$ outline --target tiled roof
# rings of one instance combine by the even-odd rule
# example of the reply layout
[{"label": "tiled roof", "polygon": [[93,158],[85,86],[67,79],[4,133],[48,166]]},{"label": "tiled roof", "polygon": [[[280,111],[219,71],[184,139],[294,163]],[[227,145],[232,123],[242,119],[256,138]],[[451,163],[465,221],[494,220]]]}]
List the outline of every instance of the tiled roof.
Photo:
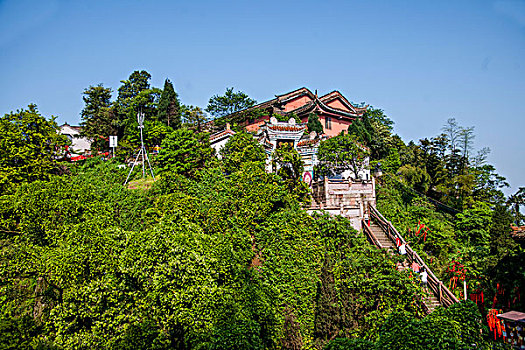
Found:
[{"label": "tiled roof", "polygon": [[[298,115],[307,114],[312,112],[316,110],[319,110],[338,115],[348,117],[354,119],[359,115],[363,114],[360,110],[352,113],[331,107],[322,102],[319,98],[315,100],[311,101],[296,109],[289,112],[290,113],[295,113]],[[351,109],[355,110],[354,108]]]},{"label": "tiled roof", "polygon": [[311,139],[305,140],[298,142],[297,147],[303,147],[312,145],[316,144],[321,140],[317,138],[318,139]]},{"label": "tiled roof", "polygon": [[210,135],[210,141],[212,141],[225,136],[230,135],[235,135],[235,132],[230,129],[226,129],[224,130],[223,130],[214,134]]},{"label": "tiled roof", "polygon": [[[312,93],[308,88],[303,87],[281,95],[275,95],[275,98],[258,104],[247,109],[233,113],[233,115],[255,109],[269,110],[273,108],[273,113],[278,113],[288,101],[295,99],[302,96],[308,96],[312,100],[293,110],[281,113],[288,114],[293,113],[298,114],[302,113],[306,114],[317,108],[323,111],[336,114],[342,117],[348,117],[354,119],[362,114],[367,110],[368,106],[358,107],[347,100],[339,91],[335,90],[318,98],[316,94]],[[351,112],[346,111],[341,109],[328,106],[327,104],[335,99],[340,99],[341,101]]]},{"label": "tiled roof", "polygon": [[67,122],[59,126],[59,128],[66,127],[66,126],[71,128],[72,129],[80,132],[82,129],[82,127],[81,126],[77,126],[69,125]]}]

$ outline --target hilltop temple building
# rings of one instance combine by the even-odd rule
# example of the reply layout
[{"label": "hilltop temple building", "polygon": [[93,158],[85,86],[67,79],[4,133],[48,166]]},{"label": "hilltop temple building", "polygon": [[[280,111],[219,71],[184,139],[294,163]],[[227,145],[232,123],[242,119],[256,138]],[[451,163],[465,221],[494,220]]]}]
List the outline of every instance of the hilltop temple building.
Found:
[{"label": "hilltop temple building", "polygon": [[[228,117],[254,110],[263,111],[263,115],[255,119],[248,118],[241,123],[248,132],[252,132],[264,148],[268,157],[267,169],[272,172],[270,158],[274,150],[284,143],[292,145],[302,157],[305,169],[303,177],[305,181],[311,183],[314,167],[317,163],[317,151],[320,141],[347,131],[349,125],[358,118],[363,116],[368,106],[352,104],[338,91],[334,91],[320,97],[304,87],[285,94],[279,95],[272,99],[245,110],[234,113]],[[235,133],[227,125],[226,129],[211,135],[210,139],[211,145],[218,152]],[[314,132],[308,134],[307,127],[308,117],[312,114],[316,114],[323,126],[324,134],[318,135]],[[368,169],[359,174],[360,179],[370,179],[370,173]],[[340,174],[344,178],[350,177],[350,172]],[[288,121],[278,121],[284,119]]]},{"label": "hilltop temple building", "polygon": [[368,106],[361,104],[354,104],[350,102],[338,91],[333,91],[320,97],[317,96],[317,90],[314,94],[308,89],[304,87],[285,94],[275,96],[275,98],[252,107],[249,109],[258,109],[267,112],[265,115],[255,120],[247,121],[245,126],[248,131],[256,131],[275,114],[282,116],[297,116],[304,123],[306,123],[310,114],[316,114],[323,125],[325,135],[329,137],[338,135],[342,131],[346,131],[352,122],[363,115],[366,111]]},{"label": "hilltop temple building", "polygon": [[[361,229],[361,220],[366,217],[367,205],[375,205],[375,183],[367,166],[370,159],[365,159],[365,169],[358,174],[357,180],[349,170],[339,175],[335,178],[314,181],[314,169],[318,162],[317,153],[321,141],[347,131],[349,125],[365,113],[367,106],[351,104],[338,90],[320,97],[304,87],[286,94],[278,95],[273,99],[259,104],[247,110],[236,112],[231,117],[238,113],[244,113],[252,109],[263,111],[263,115],[255,119],[247,119],[242,121],[240,125],[253,134],[265,150],[267,157],[266,171],[273,172],[271,160],[272,153],[283,144],[288,144],[294,147],[301,156],[304,163],[303,181],[307,183],[312,189],[312,201],[310,211],[323,210],[333,215],[342,215],[349,218],[356,229]],[[210,135],[210,144],[218,152],[235,133],[227,124],[226,129]],[[308,133],[307,122],[310,114],[316,114],[323,125],[323,134],[319,135],[315,132]]]}]

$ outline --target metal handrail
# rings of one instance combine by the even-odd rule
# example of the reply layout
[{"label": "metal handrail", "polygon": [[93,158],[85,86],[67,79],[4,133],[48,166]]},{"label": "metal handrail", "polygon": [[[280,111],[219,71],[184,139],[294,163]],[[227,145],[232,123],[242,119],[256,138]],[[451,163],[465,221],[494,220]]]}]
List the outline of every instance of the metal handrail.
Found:
[{"label": "metal handrail", "polygon": [[428,285],[442,306],[447,307],[459,301],[455,295],[439,280],[423,260],[407,243],[403,237],[395,228],[390,221],[387,221],[381,213],[373,206],[369,204],[369,210],[370,214],[391,240],[395,242],[397,238],[406,245],[407,258],[409,257],[410,262],[416,261],[420,266],[425,267],[428,274]]}]

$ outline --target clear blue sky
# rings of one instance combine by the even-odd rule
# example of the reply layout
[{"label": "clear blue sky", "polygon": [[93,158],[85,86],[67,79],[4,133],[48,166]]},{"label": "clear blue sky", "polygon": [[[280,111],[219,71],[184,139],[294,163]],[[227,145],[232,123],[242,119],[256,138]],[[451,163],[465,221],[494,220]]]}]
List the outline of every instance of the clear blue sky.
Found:
[{"label": "clear blue sky", "polygon": [[35,102],[45,116],[58,115],[58,121],[77,125],[82,107],[82,91],[90,85],[101,83],[114,89],[135,70],[144,69],[152,73],[152,84],[161,88],[165,78],[171,78],[183,103],[205,107],[210,96],[221,93],[230,86],[243,90],[259,102],[302,86],[324,93],[337,89],[353,101],[367,103],[384,110],[395,123],[395,130],[406,141],[437,135],[447,119],[454,116],[462,126],[476,126],[476,148],[487,146],[492,150],[489,160],[511,182],[512,190],[525,185],[525,149],[523,145],[525,123],[525,0],[511,1],[269,1],[114,1],[0,0],[0,113],[7,113]]}]

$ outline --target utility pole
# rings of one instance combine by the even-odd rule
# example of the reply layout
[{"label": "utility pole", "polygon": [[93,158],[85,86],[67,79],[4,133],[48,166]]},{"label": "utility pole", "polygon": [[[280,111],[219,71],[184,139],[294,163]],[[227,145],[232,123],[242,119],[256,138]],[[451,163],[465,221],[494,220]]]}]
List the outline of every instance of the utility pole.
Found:
[{"label": "utility pole", "polygon": [[138,127],[140,131],[141,143],[141,147],[133,163],[132,168],[129,173],[124,184],[125,185],[127,184],[130,177],[138,160],[139,156],[143,155],[141,159],[142,167],[142,177],[145,178],[146,174],[145,167],[144,158],[146,158],[153,180],[155,181],[153,170],[150,163],[149,159],[143,140],[144,117],[144,113],[140,112],[137,115]]}]

